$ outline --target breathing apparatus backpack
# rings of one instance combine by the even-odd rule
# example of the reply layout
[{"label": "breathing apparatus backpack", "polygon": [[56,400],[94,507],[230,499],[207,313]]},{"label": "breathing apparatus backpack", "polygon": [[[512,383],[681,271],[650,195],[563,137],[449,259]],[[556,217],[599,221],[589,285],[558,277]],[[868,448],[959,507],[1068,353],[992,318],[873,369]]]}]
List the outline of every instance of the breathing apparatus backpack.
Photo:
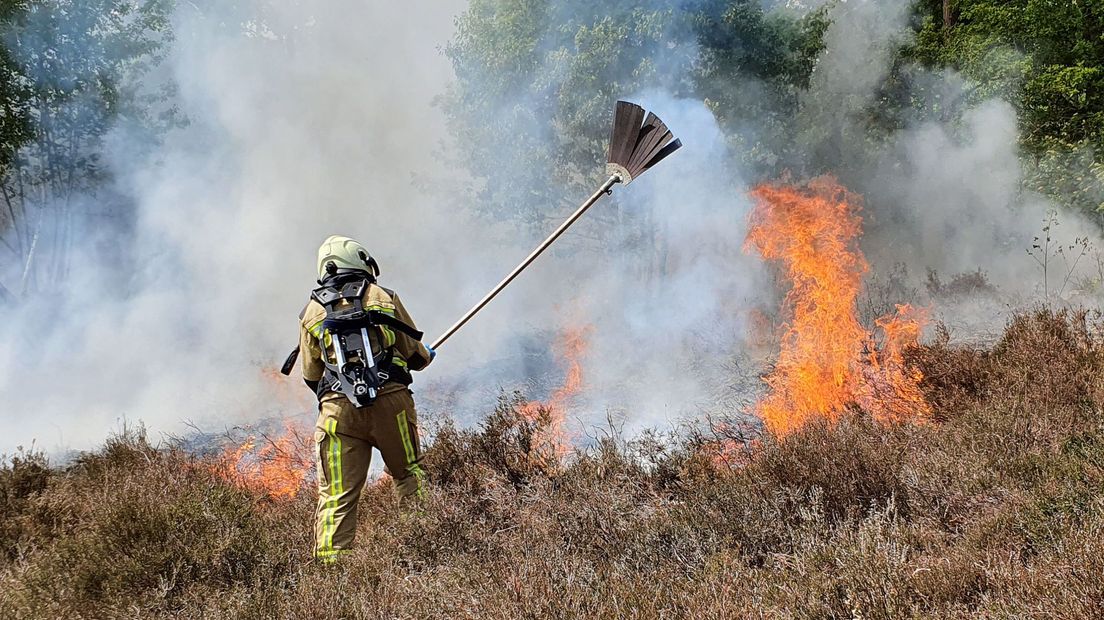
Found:
[{"label": "breathing apparatus backpack", "polygon": [[[379,337],[381,326],[385,326],[420,341],[424,334],[394,317],[379,311],[364,309],[364,296],[373,280],[362,274],[348,274],[326,278],[312,293],[312,298],[324,307],[326,314],[321,339],[325,369],[322,380],[318,386],[318,397],[331,391],[345,395],[355,407],[364,407],[372,404],[383,386],[391,381],[406,385],[412,383],[409,371],[394,363],[394,347],[383,348],[384,339]],[[373,355],[370,334],[377,333],[380,352]],[[334,354],[331,360],[330,348]]]}]

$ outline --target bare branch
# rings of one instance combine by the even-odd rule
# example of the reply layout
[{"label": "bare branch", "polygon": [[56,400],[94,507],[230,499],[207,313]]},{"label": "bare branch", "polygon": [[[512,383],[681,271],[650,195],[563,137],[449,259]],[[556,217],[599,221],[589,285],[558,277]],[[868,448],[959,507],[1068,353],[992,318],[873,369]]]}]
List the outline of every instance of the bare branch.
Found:
[{"label": "bare branch", "polygon": [[16,296],[9,291],[1,282],[0,284],[0,304],[4,304],[15,303],[17,300]]},{"label": "bare branch", "polygon": [[32,268],[40,233],[42,216],[40,213],[29,248],[20,286],[21,294],[25,296],[27,294],[30,277],[32,273]]}]

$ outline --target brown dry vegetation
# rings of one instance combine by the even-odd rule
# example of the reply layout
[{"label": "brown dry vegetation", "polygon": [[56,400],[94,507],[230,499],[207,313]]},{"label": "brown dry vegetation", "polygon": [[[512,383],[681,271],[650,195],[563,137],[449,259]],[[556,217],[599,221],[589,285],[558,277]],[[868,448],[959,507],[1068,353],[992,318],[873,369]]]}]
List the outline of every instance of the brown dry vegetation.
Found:
[{"label": "brown dry vegetation", "polygon": [[743,451],[739,467],[716,469],[696,438],[672,445],[646,438],[630,442],[604,440],[556,472],[531,465],[526,452],[533,428],[502,407],[475,431],[442,427],[428,453],[435,484],[420,512],[404,515],[384,486],[370,487],[363,504],[358,550],[335,569],[312,564],[309,558],[311,497],[276,503],[227,485],[182,451],[151,448],[141,435],[122,436],[64,468],[50,468],[35,454],[16,458],[0,468],[0,617],[365,618],[679,617],[684,618],[1101,618],[1104,614],[1104,340],[1086,315],[1040,312],[1016,318],[992,350],[963,350],[938,341],[909,353],[927,376],[924,387],[939,420],[923,426],[878,426],[857,412],[835,427],[813,426],[780,442],[765,438]]}]

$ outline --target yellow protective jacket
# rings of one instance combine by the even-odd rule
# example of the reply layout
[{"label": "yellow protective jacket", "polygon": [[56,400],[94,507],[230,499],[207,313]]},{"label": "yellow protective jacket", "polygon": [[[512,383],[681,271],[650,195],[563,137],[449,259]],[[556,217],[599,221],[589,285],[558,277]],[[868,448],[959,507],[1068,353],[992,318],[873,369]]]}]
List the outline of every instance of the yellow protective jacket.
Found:
[{"label": "yellow protective jacket", "polygon": [[[300,342],[302,373],[305,380],[314,384],[322,379],[325,368],[321,355],[326,354],[330,360],[334,359],[333,347],[329,336],[322,327],[326,314],[325,308],[312,298],[302,313],[300,319]],[[428,366],[432,358],[426,346],[407,335],[382,325],[369,334],[374,356],[378,355],[383,348],[394,347],[393,364],[411,371],[419,371]],[[362,298],[365,311],[378,311],[391,316],[416,329],[415,324],[396,293],[372,282]],[[407,389],[406,385],[391,381],[380,388],[380,395]],[[343,396],[332,391],[324,394],[320,400],[324,402]]]}]

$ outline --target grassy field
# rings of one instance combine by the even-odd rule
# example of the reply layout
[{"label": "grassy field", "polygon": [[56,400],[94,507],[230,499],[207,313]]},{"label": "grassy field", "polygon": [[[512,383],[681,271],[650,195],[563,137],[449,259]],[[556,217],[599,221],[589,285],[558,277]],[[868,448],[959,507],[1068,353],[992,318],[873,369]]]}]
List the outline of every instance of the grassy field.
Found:
[{"label": "grassy field", "polygon": [[909,360],[925,373],[924,391],[937,416],[929,425],[874,425],[858,410],[834,426],[814,425],[781,441],[765,436],[741,446],[727,464],[717,464],[710,437],[687,437],[674,444],[647,437],[626,441],[608,438],[557,467],[539,463],[528,451],[534,428],[502,405],[476,430],[440,429],[427,453],[433,488],[418,513],[401,512],[386,485],[372,485],[364,499],[357,551],[335,569],[310,562],[311,496],[276,502],[223,481],[204,461],[178,450],[151,447],[139,433],[117,438],[61,469],[32,454],[8,459],[0,472],[0,618],[162,617],[199,618],[636,618],[1104,618],[1104,336],[1085,315],[1041,312],[1018,316],[990,350],[958,349],[939,341],[909,352]]}]

